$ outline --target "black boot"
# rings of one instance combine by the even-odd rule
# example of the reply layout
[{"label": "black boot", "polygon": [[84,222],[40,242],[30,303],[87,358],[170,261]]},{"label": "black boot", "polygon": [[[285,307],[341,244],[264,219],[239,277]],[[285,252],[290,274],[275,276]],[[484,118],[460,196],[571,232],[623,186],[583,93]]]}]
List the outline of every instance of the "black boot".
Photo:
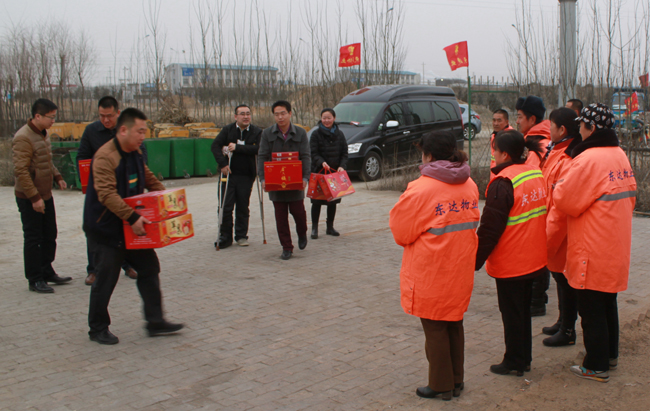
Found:
[{"label": "black boot", "polygon": [[327,211],[327,226],[326,233],[327,235],[338,236],[341,234],[335,230],[333,226],[333,224],[336,212],[336,204],[328,204]]},{"label": "black boot", "polygon": [[317,204],[313,203],[312,204],[311,212],[312,222],[312,229],[311,238],[313,239],[317,239],[318,237],[318,223],[320,214],[320,210],[321,206]]},{"label": "black boot", "polygon": [[560,318],[558,318],[557,322],[553,325],[549,327],[543,327],[542,332],[544,334],[552,336],[554,335],[560,330],[561,322]]},{"label": "black boot", "polygon": [[543,339],[543,345],[551,347],[557,347],[561,346],[574,345],[576,340],[576,335],[575,330],[571,329],[560,329],[557,333],[550,337]]}]

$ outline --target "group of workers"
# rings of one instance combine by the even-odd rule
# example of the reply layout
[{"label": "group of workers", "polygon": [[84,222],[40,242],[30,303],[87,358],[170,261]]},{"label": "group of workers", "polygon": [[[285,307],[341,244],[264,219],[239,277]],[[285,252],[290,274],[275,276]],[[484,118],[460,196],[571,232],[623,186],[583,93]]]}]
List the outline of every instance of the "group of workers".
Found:
[{"label": "group of workers", "polygon": [[479,195],[464,154],[456,149],[454,136],[446,132],[434,132],[424,135],[419,145],[422,152],[421,176],[410,184],[390,213],[390,226],[396,243],[404,248],[400,277],[401,303],[405,312],[421,318],[425,336],[425,351],[429,366],[428,385],[415,390],[420,397],[449,400],[464,388],[464,342],[463,319],[471,298],[475,272],[486,264],[487,274],[495,279],[499,307],[504,327],[505,353],[501,362],[490,367],[491,372],[502,375],[513,373],[522,376],[531,369],[532,357],[531,315],[540,315],[550,272],[557,283],[560,316],[556,324],[542,330],[551,336],[542,341],[547,346],[575,345],[575,322],[580,314],[586,353],[582,365],[571,366],[571,372],[579,377],[601,382],[609,381],[609,372],[618,366],[618,326],[617,294],[627,288],[630,264],[632,219],[636,193],[634,173],[614,131],[614,114],[606,105],[598,103],[583,107],[579,100],[572,100],[564,107],[552,111],[548,120],[544,120],[546,109],[539,96],[520,97],[516,103],[518,132],[508,126],[508,111],[495,110],[493,121],[491,178],[485,194],[485,206],[480,214],[478,207]]}]

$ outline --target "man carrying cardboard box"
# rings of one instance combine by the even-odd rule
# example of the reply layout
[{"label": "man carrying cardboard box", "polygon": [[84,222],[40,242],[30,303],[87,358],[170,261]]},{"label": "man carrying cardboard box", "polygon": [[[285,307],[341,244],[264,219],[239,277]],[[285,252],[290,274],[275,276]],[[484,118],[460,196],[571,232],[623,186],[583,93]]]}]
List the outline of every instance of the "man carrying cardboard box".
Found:
[{"label": "man carrying cardboard box", "polygon": [[308,138],[304,129],[294,126],[291,122],[291,103],[282,100],[274,103],[272,109],[276,124],[264,130],[261,137],[258,158],[258,175],[264,188],[265,184],[265,171],[264,162],[271,161],[272,153],[281,152],[299,152],[299,158],[302,163],[302,189],[298,190],[276,191],[269,192],[269,196],[274,205],[277,231],[283,250],[280,259],[287,260],[292,257],[293,247],[288,217],[290,212],[296,224],[296,230],[298,234],[298,245],[301,250],[307,246],[307,219],[304,205],[305,191],[310,177],[311,165],[310,148]]},{"label": "man carrying cardboard box", "polygon": [[138,273],[136,283],[144,304],[144,312],[149,336],[173,333],[183,328],[182,324],[169,323],[163,318],[162,301],[159,278],[160,267],[158,257],[153,249],[126,250],[122,222],[127,221],[138,235],[145,235],[144,225],[150,222],[124,202],[123,198],[144,193],[145,188],[154,191],[166,189],[145,164],[139,147],[144,140],[147,127],[145,114],[135,108],[126,108],[118,118],[116,128],[117,132],[116,137],[105,144],[95,154],[91,168],[84,208],[84,230],[87,236],[95,245],[95,266],[97,277],[91,288],[88,320],[90,329],[89,334],[90,339],[101,344],[118,344],[118,338],[109,331],[110,319],[108,307],[112,293],[117,282],[123,261],[128,262]]}]

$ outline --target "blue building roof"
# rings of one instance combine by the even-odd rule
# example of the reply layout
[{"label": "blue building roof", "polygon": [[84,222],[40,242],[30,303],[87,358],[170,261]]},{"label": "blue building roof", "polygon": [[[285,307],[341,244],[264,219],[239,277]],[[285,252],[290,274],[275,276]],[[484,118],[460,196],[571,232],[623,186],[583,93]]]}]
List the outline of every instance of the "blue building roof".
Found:
[{"label": "blue building roof", "polygon": [[[417,75],[418,73],[407,71],[390,71],[370,70],[366,70],[362,69],[359,71],[363,74],[387,74],[408,75]],[[360,69],[352,68],[346,68],[341,70],[345,70],[350,71],[358,74],[359,70]]]},{"label": "blue building roof", "polygon": [[[263,71],[277,71],[280,69],[270,66],[265,66],[231,65],[221,65],[220,68],[226,70],[240,70]],[[187,64],[173,63],[172,65],[179,65],[182,69],[187,68],[198,69],[202,69],[206,66],[203,64]],[[215,69],[219,68],[217,65],[211,64],[207,66],[210,69]]]}]

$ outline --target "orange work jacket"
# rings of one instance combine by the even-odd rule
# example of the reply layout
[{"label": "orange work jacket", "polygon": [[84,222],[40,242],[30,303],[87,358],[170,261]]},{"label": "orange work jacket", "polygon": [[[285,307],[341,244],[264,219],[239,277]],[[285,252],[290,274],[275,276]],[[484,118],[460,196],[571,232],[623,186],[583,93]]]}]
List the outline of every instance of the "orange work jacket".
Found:
[{"label": "orange work jacket", "polygon": [[580,290],[587,289],[610,293],[617,293],[627,289],[630,264],[632,225],[632,217],[636,199],[636,183],[634,174],[626,155],[620,147],[596,147],[587,149],[572,160],[556,185],[553,196],[553,200],[557,208],[567,214],[567,261],[565,275],[571,287]]},{"label": "orange work jacket", "polygon": [[565,151],[574,139],[572,139],[556,144],[546,159],[542,164],[542,169],[547,191],[547,210],[546,227],[547,249],[547,266],[550,271],[563,273],[566,265],[567,245],[567,215],[555,207],[553,199],[553,193],[555,185],[560,178],[563,169],[566,169],[572,158]]},{"label": "orange work jacket", "polygon": [[[542,159],[544,158],[549,144],[551,142],[550,127],[550,120],[545,120],[540,123],[535,125],[524,136],[526,140],[530,136],[539,136],[544,138],[539,142],[543,152],[540,153]],[[526,164],[536,167],[540,167],[541,160],[535,152],[529,152],[527,157]]]},{"label": "orange work jacket", "polygon": [[507,179],[513,184],[514,204],[510,211],[506,228],[493,251],[487,259],[486,270],[489,275],[495,278],[511,278],[530,274],[546,266],[546,234],[545,230],[546,204],[546,190],[541,170],[526,164],[514,164],[502,170],[497,176]]},{"label": "orange work jacket", "polygon": [[390,212],[390,226],[396,243],[404,248],[400,275],[401,305],[406,313],[422,318],[443,321],[461,321],[469,304],[474,282],[474,268],[479,239],[475,231],[480,220],[478,188],[471,178],[461,184],[448,184],[426,176],[422,176],[411,183]]}]

